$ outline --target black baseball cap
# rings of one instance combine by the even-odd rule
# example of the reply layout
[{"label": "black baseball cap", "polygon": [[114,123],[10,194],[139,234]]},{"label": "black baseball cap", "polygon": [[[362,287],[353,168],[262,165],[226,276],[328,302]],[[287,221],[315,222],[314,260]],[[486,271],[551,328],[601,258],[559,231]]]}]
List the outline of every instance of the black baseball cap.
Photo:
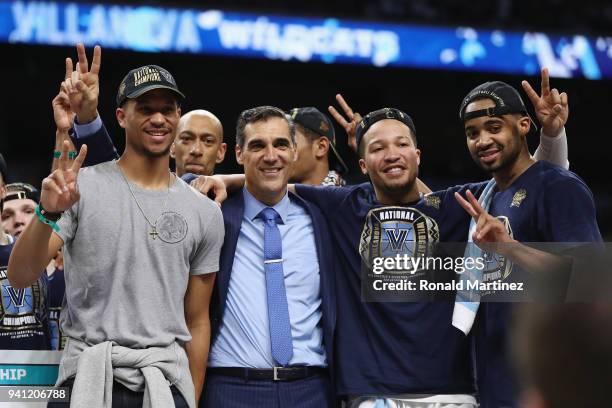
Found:
[{"label": "black baseball cap", "polygon": [[295,108],[290,111],[290,115],[294,122],[317,134],[327,138],[330,142],[330,146],[333,153],[330,157],[331,164],[334,169],[343,174],[348,172],[348,168],[336,149],[335,132],[334,127],[330,119],[324,114],[314,107],[304,107],[300,108]]},{"label": "black baseball cap", "polygon": [[[460,107],[459,116],[462,122],[475,118],[485,116],[499,116],[518,113],[529,117],[533,126],[537,131],[537,126],[529,114],[519,93],[515,88],[504,82],[500,81],[493,81],[484,83],[478,86],[468,93],[468,94],[463,100]],[[465,113],[466,107],[472,102],[481,99],[490,99],[495,103],[495,107]]]},{"label": "black baseball cap", "polygon": [[372,125],[381,120],[390,119],[398,120],[406,125],[416,137],[416,131],[414,123],[411,117],[401,110],[394,108],[383,108],[369,113],[358,123],[356,131],[356,141],[358,148],[363,138],[363,137]]},{"label": "black baseball cap", "polygon": [[117,106],[121,107],[126,100],[136,98],[149,91],[155,89],[167,89],[175,93],[179,101],[183,100],[185,96],[178,88],[176,82],[171,74],[165,69],[156,65],[147,65],[132,70],[124,77],[120,84],[116,99]]},{"label": "black baseball cap", "polygon": [[30,199],[38,203],[40,199],[40,192],[33,186],[27,183],[16,182],[16,183],[6,184],[6,196],[4,202],[19,199]]}]

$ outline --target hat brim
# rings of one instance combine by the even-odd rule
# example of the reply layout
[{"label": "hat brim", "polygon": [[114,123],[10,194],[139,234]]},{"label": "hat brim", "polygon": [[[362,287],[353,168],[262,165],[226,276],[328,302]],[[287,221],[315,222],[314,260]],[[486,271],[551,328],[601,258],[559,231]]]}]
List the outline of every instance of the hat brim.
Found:
[{"label": "hat brim", "polygon": [[333,154],[332,158],[338,166],[337,170],[342,174],[344,174],[348,173],[348,168],[347,166],[339,154],[336,148],[334,143],[330,140],[329,144]]},{"label": "hat brim", "polygon": [[166,85],[158,84],[153,84],[137,90],[129,94],[125,94],[127,99],[133,99],[138,97],[149,91],[156,89],[166,89],[171,91],[179,96],[179,100],[185,99],[185,95],[177,89]]}]

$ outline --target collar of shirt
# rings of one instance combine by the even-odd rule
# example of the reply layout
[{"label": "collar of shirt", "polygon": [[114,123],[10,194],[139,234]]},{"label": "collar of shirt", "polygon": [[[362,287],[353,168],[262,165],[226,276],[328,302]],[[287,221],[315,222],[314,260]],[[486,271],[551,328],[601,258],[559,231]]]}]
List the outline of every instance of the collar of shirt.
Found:
[{"label": "collar of shirt", "polygon": [[[261,211],[269,206],[257,200],[244,186],[243,190],[244,204],[245,202],[244,216],[250,220],[254,220]],[[286,222],[289,211],[290,201],[287,191],[283,198],[278,203],[271,207],[280,215],[283,224]]]}]

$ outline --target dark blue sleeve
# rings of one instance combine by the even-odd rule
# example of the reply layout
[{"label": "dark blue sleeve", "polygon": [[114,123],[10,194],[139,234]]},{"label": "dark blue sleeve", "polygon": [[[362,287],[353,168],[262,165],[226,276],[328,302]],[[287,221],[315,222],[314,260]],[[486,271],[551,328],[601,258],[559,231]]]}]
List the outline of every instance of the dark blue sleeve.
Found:
[{"label": "dark blue sleeve", "polygon": [[93,134],[82,136],[77,138],[73,129],[70,130],[70,137],[78,152],[83,144],[86,144],[88,149],[86,157],[83,165],[84,167],[91,166],[120,158],[113,143],[103,123],[101,128]]},{"label": "dark blue sleeve", "polygon": [[554,181],[547,185],[538,206],[538,228],[544,232],[544,236],[551,242],[601,242],[602,238],[597,224],[595,207],[593,195],[584,182],[577,177],[571,177]]},{"label": "dark blue sleeve", "polygon": [[470,190],[478,199],[489,181],[484,182],[463,184],[464,185],[457,185],[438,192],[429,193],[432,195],[438,195],[442,202],[442,207],[447,211],[453,213],[458,213],[462,215],[467,214],[457,201],[454,195],[455,192],[459,193],[462,197],[467,199],[466,194],[467,190]]},{"label": "dark blue sleeve", "polygon": [[296,192],[300,197],[316,205],[325,216],[329,216],[339,209],[342,202],[355,188],[359,188],[359,186],[336,187],[334,186],[316,186],[301,184],[295,184]]},{"label": "dark blue sleeve", "polygon": [[188,184],[192,183],[190,182],[192,181],[199,177],[198,175],[191,173],[186,173],[181,176],[181,179]]},{"label": "dark blue sleeve", "polygon": [[454,195],[455,192],[459,193],[462,197],[466,198],[466,191],[469,190],[478,198],[488,182],[480,182],[454,186],[441,191],[431,193],[427,196],[434,196],[430,199],[433,204],[439,203],[439,224],[444,226],[445,233],[442,239],[447,242],[467,242],[469,229],[471,217],[457,201]]},{"label": "dark blue sleeve", "polygon": [[445,190],[445,195],[450,198],[454,197],[454,193],[457,192],[464,197],[468,189],[473,193],[476,198],[478,198],[486,186],[489,181],[483,181],[485,182],[471,183],[453,186]]}]

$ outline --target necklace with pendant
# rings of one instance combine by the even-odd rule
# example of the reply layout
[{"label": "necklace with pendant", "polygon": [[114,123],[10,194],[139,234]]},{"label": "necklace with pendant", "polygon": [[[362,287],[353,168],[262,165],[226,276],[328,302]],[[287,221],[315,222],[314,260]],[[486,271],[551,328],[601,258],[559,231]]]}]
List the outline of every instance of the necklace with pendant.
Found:
[{"label": "necklace with pendant", "polygon": [[128,181],[120,167],[117,165],[120,173],[131,195],[142,215],[150,227],[152,229],[147,233],[154,241],[159,234],[157,231],[157,222],[165,212],[168,203],[170,190],[170,186],[172,178],[172,172],[169,172],[169,176],[168,181],[166,198],[161,212],[159,216],[155,220],[153,223],[149,220],[140,204],[135,195]]}]

